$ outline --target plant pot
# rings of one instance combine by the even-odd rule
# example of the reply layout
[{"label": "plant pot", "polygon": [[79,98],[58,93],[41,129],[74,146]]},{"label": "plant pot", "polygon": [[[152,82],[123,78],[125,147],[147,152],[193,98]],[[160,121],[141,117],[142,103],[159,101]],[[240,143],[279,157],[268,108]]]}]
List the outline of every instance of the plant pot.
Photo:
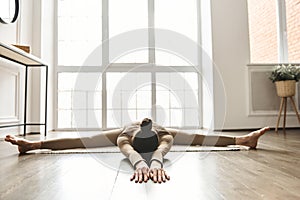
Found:
[{"label": "plant pot", "polygon": [[285,81],[276,81],[275,83],[277,91],[277,95],[280,97],[288,97],[293,96],[295,95],[296,81],[294,80],[287,80]]}]

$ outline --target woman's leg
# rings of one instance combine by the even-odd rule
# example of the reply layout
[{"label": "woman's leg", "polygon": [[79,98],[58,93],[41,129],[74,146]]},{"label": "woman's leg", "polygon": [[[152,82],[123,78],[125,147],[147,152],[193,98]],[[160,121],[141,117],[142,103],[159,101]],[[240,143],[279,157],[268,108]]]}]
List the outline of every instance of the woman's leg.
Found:
[{"label": "woman's leg", "polygon": [[166,128],[166,130],[170,132],[173,135],[174,139],[174,144],[181,145],[193,145],[212,146],[223,146],[232,145],[236,144],[235,139],[236,138],[231,136],[227,136],[221,135],[223,136],[217,135],[205,135],[201,134],[189,133],[179,130]]},{"label": "woman's leg", "polygon": [[121,133],[123,129],[115,129],[113,130],[105,131],[99,134],[90,137],[72,138],[66,138],[42,141],[41,142],[41,149],[64,150],[63,149],[84,148],[90,148],[101,147],[112,146],[117,145],[117,138],[120,133],[121,135]]},{"label": "woman's leg", "polygon": [[246,135],[234,137],[235,136],[215,135],[211,135],[193,134],[181,131],[182,130],[172,129],[166,128],[166,130],[170,132],[173,135],[174,139],[174,144],[183,145],[193,145],[214,146],[218,146],[237,145],[241,145],[248,146],[251,148],[256,148],[259,137],[263,135],[266,131],[270,130],[269,126],[263,128],[258,130],[250,133]]},{"label": "woman's leg", "polygon": [[113,130],[105,131],[99,134],[90,137],[74,138],[64,138],[56,139],[41,141],[31,141],[11,136],[10,135],[6,136],[5,141],[9,142],[15,145],[18,145],[19,151],[20,153],[24,153],[27,151],[37,149],[44,149],[61,150],[65,149],[84,148],[102,147],[109,146],[117,145],[116,143],[118,135],[122,132],[123,129],[115,129]]}]

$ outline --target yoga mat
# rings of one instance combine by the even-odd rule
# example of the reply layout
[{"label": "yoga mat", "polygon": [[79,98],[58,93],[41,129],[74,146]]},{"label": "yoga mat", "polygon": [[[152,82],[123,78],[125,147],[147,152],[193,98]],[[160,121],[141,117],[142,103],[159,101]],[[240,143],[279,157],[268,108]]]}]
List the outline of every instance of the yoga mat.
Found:
[{"label": "yoga mat", "polygon": [[[171,152],[200,152],[221,151],[245,151],[249,150],[249,147],[238,145],[232,145],[224,147],[220,147],[200,146],[191,146],[173,145],[170,151]],[[26,153],[46,154],[74,154],[95,153],[121,153],[118,147],[102,147],[100,148],[79,149],[55,150],[47,150],[49,149],[35,150],[29,151]]]}]

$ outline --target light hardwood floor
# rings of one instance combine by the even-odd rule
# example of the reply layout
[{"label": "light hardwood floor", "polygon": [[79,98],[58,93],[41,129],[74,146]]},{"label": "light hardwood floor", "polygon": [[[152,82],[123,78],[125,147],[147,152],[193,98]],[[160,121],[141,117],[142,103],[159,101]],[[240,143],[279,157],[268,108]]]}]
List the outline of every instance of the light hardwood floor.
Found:
[{"label": "light hardwood floor", "polygon": [[[116,200],[121,199],[141,200],[148,199],[184,199],[188,200],[201,199],[300,199],[300,129],[288,130],[285,138],[281,131],[278,135],[271,131],[262,137],[257,150],[243,151],[199,152],[170,152],[166,157],[166,170],[172,178],[169,182],[162,184],[155,184],[151,182],[138,184],[129,181],[133,169],[121,153],[70,154],[39,154],[19,155],[15,146],[0,140],[0,200],[14,200],[18,199],[27,200],[71,200],[84,199],[88,200],[99,199],[103,200],[110,199]],[[228,135],[241,135],[246,132],[223,132]],[[26,137],[35,140],[41,139],[39,135],[30,135]],[[48,138],[58,136],[58,134],[49,133]],[[72,136],[71,132],[66,135]]]}]

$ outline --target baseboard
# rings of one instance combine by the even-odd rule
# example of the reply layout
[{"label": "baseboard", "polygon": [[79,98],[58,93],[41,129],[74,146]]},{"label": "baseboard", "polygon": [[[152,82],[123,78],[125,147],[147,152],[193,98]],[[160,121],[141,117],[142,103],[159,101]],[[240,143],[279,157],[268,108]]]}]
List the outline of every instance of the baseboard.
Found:
[{"label": "baseboard", "polygon": [[41,134],[41,132],[28,132],[30,133],[25,133],[28,134]]},{"label": "baseboard", "polygon": [[[247,131],[253,131],[257,130],[261,128],[264,128],[262,127],[258,128],[250,128],[234,129],[226,129],[216,130],[214,131],[227,132],[232,132]],[[284,129],[289,130],[295,130],[300,129],[300,127],[287,127]],[[270,127],[270,130],[275,130],[275,127]],[[279,131],[283,129],[282,127],[278,127],[278,129]]]}]

